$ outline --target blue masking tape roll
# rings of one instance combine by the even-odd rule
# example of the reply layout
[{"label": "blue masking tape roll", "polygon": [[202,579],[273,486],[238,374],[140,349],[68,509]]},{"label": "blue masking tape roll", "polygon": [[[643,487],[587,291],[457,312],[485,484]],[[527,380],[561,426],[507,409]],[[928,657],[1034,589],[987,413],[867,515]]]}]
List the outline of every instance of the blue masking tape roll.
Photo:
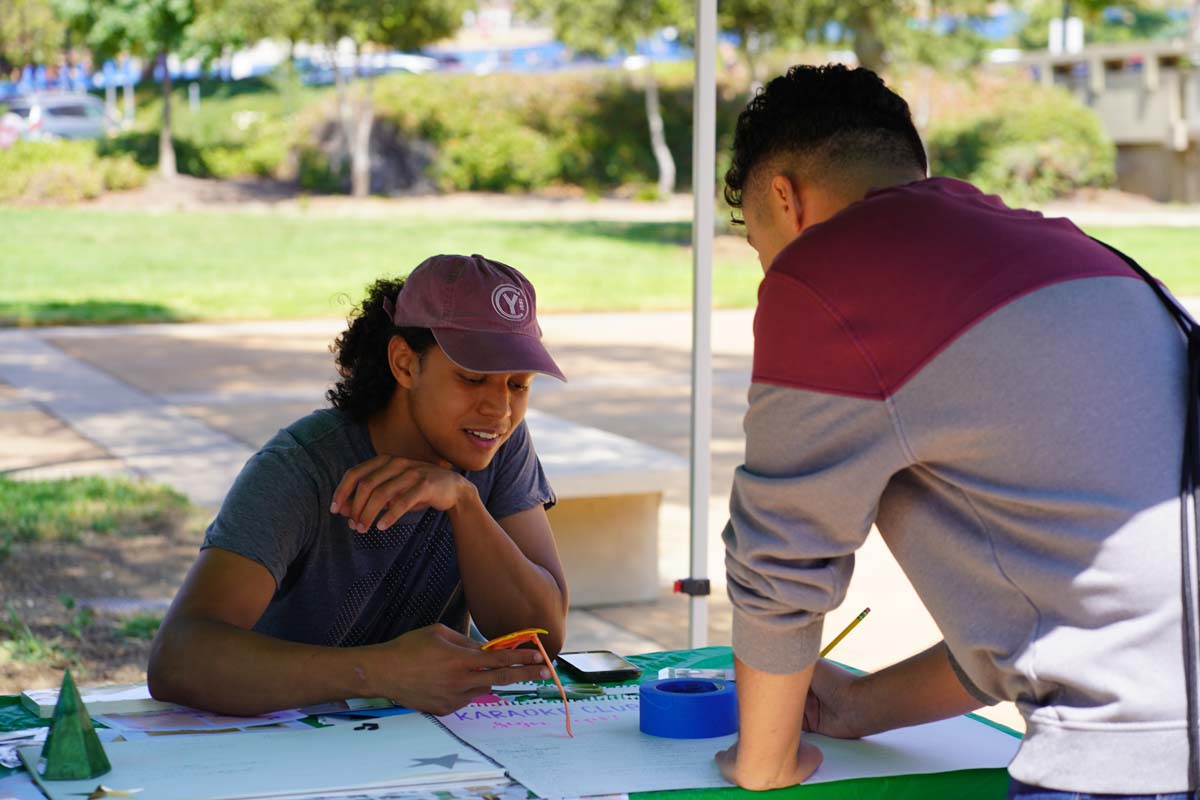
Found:
[{"label": "blue masking tape roll", "polygon": [[735,683],[721,680],[666,679],[643,683],[640,687],[640,729],[643,733],[668,738],[687,739],[708,738],[728,735],[736,732],[738,727],[738,710]]}]

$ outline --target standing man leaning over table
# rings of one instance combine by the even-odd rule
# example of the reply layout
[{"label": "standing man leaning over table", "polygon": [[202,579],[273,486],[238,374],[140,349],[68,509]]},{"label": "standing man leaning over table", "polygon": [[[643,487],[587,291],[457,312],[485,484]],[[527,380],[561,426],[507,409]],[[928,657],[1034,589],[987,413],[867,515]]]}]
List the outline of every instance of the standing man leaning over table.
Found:
[{"label": "standing man leaning over table", "polygon": [[535,373],[565,378],[539,339],[534,287],[515,268],[480,256],[441,255],[427,259],[406,277],[376,281],[333,346],[340,378],[328,395],[332,408],[318,410],[281,430],[245,465],[208,530],[200,553],[153,642],[147,676],[153,697],[215,711],[243,715],[353,697],[386,697],[412,708],[444,715],[496,685],[550,677],[535,650],[486,652],[467,636],[468,619],[493,638],[526,627],[546,628],[546,650],[557,654],[565,634],[567,588],[546,511],[555,501],[524,420]]},{"label": "standing man leaning over table", "polygon": [[[1010,797],[1063,798],[1082,793],[1134,796],[1184,792],[1188,762],[1180,593],[1179,489],[1186,371],[1183,338],[1151,290],[1123,261],[1067,221],[1013,208],[961,181],[931,177],[907,105],[868,70],[801,66],[770,82],[739,116],[725,197],[743,213],[749,239],[765,270],[757,309],[745,463],[735,475],[725,541],[741,714],[740,742],[717,757],[726,778],[750,789],[798,784],[818,768],[822,756],[800,731],[850,738],[953,716],[1002,699],[1017,702],[1029,729],[1011,768]],[[880,672],[859,678],[817,657],[824,614],[843,600],[856,551],[874,523],[944,634],[944,642]]]}]

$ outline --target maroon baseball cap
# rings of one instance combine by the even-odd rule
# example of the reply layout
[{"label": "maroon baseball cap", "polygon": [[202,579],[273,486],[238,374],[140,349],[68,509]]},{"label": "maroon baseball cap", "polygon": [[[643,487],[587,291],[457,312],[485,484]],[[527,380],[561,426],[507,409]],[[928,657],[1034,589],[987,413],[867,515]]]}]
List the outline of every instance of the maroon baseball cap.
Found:
[{"label": "maroon baseball cap", "polygon": [[425,260],[410,273],[389,312],[396,326],[428,328],[451,361],[468,371],[484,373],[538,372],[566,381],[565,377],[541,342],[542,333],[536,319],[534,289],[531,283],[513,267],[476,254],[471,256],[455,255],[436,255]]}]

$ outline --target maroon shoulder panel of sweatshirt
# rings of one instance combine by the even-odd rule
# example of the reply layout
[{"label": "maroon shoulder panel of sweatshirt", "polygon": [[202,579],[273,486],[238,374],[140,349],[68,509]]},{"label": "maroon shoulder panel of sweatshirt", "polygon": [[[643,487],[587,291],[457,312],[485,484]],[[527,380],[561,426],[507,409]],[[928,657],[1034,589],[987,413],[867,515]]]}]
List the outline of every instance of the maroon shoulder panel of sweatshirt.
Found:
[{"label": "maroon shoulder panel of sweatshirt", "polygon": [[787,246],[772,263],[760,287],[755,326],[753,381],[861,398],[884,399],[892,395],[936,355],[988,314],[1021,296],[1053,284],[1089,277],[1139,277],[1120,259],[1064,218],[1046,218],[1037,212],[1007,208],[1000,199],[955,179],[933,178],[873,192],[821,224],[813,226]]}]

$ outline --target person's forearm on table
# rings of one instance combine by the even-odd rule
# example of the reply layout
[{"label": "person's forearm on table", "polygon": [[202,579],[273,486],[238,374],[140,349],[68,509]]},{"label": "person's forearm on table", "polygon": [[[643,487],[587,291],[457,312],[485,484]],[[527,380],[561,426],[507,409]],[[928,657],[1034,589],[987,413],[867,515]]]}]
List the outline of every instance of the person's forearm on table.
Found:
[{"label": "person's forearm on table", "polygon": [[152,696],[158,699],[232,715],[250,715],[346,698],[379,696],[372,674],[377,670],[371,648],[330,648],[284,641],[225,623],[197,618],[173,619],[170,631],[156,640],[148,668],[148,681]]},{"label": "person's forearm on table", "polygon": [[550,631],[541,641],[552,658],[561,648],[565,637],[564,629],[566,609],[565,590],[548,570],[530,560],[489,513],[471,485],[467,497],[448,513],[454,530],[460,572],[469,608],[477,626],[487,635],[494,637],[527,627],[537,627]]},{"label": "person's forearm on table", "polygon": [[949,653],[943,641],[924,651],[885,669],[857,678],[850,687],[858,737],[948,718],[974,711],[983,705],[967,691],[950,665]]},{"label": "person's forearm on table", "polygon": [[754,668],[735,657],[739,707],[739,733],[737,763],[738,784],[747,789],[768,789],[793,785],[797,782],[792,776],[798,758],[806,697],[815,664],[797,673],[772,674]]}]

